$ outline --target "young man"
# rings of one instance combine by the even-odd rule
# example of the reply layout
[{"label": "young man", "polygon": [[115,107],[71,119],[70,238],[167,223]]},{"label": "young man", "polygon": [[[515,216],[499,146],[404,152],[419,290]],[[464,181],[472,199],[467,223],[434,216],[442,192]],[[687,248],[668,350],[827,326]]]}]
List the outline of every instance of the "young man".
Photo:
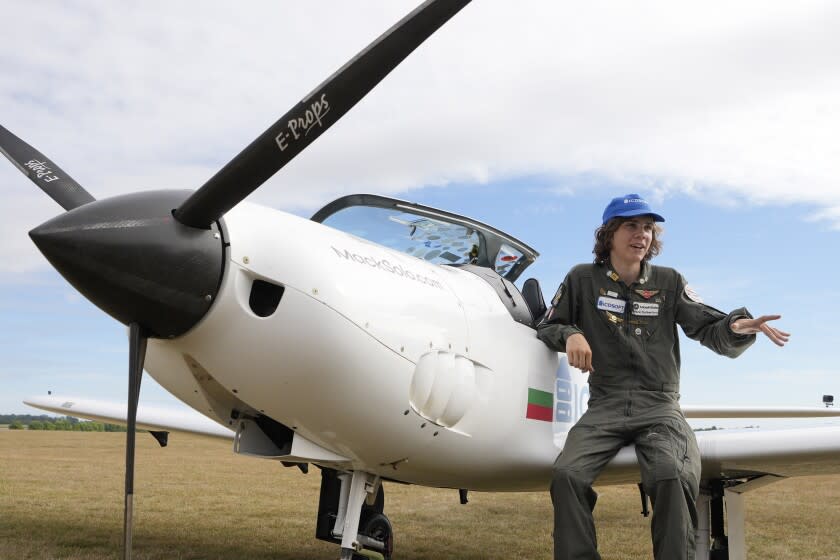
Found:
[{"label": "young man", "polygon": [[735,358],[754,342],[756,333],[761,332],[782,347],[790,335],[771,327],[768,322],[780,318],[777,314],[754,319],[744,307],[726,314],[704,304],[675,269],[649,265],[649,261],[662,248],[657,237],[662,232],[656,222],[665,222],[638,194],[614,198],[604,211],[594,247],[595,263],[575,266],[560,285],[537,334],[550,348],[567,354],[570,365],[589,373],[590,397],[589,408],[569,433],[563,449],[555,462],[551,494],[555,512],[554,529],[555,559],[599,559],[592,513],[597,497],[591,485],[604,467],[624,445],[635,444],[644,489],[653,503],[652,536],[656,560],[694,559],[697,518],[695,503],[699,490],[700,458],[695,436],[683,416],[678,402],[680,357],[677,324],[687,336],[722,355]]}]

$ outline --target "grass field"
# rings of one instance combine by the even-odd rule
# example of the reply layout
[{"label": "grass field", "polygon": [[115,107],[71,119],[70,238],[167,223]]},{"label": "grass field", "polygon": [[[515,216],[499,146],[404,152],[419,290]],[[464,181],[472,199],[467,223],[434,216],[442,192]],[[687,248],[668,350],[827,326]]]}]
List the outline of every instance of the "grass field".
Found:
[{"label": "grass field", "polygon": [[[162,450],[149,435],[139,434],[135,493],[135,559],[241,559],[308,560],[337,558],[337,547],[313,539],[320,477],[316,468],[307,475],[270,461],[234,456],[228,442],[190,435],[170,434],[170,446]],[[43,559],[87,560],[119,558],[121,544],[123,489],[124,433],[37,432],[0,431],[0,560]],[[386,483],[386,510],[396,532],[396,558],[410,560],[445,558],[460,559],[549,559],[551,512],[548,492],[521,494],[470,493],[470,504],[460,506],[456,490],[431,489]],[[793,479],[774,484],[747,495],[747,538],[750,559],[840,559],[840,476]],[[596,510],[601,550],[605,559],[624,560],[650,558],[648,521],[641,516],[636,487],[599,487],[599,504]]]}]

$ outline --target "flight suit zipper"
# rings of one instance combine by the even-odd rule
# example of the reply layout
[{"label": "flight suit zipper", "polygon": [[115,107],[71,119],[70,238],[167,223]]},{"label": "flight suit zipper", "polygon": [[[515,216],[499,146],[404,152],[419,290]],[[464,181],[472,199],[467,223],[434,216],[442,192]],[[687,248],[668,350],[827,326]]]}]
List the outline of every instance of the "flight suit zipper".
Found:
[{"label": "flight suit zipper", "polygon": [[625,301],[624,316],[624,329],[626,337],[629,339],[630,335],[630,318],[632,306],[631,295],[631,290],[622,282],[621,284],[623,292],[622,295]]}]

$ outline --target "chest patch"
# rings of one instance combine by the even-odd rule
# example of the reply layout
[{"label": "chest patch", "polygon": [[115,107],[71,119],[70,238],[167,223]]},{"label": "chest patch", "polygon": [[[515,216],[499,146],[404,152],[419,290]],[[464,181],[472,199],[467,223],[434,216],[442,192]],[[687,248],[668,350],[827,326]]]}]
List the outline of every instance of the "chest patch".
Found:
[{"label": "chest patch", "polygon": [[608,311],[606,313],[607,317],[610,322],[615,324],[619,324],[623,323],[623,319],[620,317]]},{"label": "chest patch", "polygon": [[633,307],[632,314],[638,316],[659,316],[659,304],[651,302],[633,302]]},{"label": "chest patch", "polygon": [[625,300],[604,296],[600,296],[597,301],[597,309],[620,314],[624,312],[626,304]]},{"label": "chest patch", "polygon": [[633,290],[642,297],[646,299],[649,299],[659,293],[659,290],[658,290],[657,290],[635,289],[637,290]]}]

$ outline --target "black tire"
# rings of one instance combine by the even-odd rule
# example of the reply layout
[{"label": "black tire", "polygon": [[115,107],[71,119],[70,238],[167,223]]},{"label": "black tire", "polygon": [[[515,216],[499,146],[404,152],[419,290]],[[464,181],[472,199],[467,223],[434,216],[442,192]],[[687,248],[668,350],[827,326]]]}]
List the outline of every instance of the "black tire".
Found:
[{"label": "black tire", "polygon": [[[360,528],[360,533],[371,538],[384,542],[385,546],[385,550],[379,552],[384,555],[385,560],[392,560],[393,549],[394,545],[393,530],[389,520],[383,513],[378,513],[368,517]],[[357,555],[353,559],[367,560],[365,557]]]}]

